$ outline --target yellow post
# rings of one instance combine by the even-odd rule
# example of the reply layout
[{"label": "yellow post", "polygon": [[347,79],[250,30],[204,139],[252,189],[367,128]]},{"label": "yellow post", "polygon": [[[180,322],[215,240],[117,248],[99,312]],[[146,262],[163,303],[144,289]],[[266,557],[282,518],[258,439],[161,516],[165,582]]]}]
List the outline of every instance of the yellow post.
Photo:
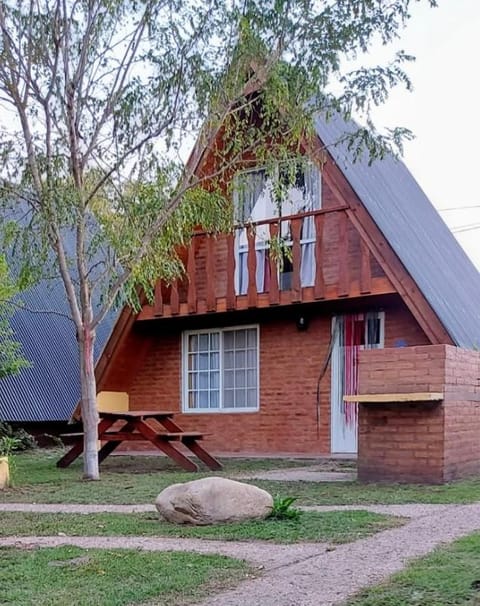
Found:
[{"label": "yellow post", "polygon": [[10,485],[10,481],[9,464],[8,457],[0,457],[0,489],[6,488]]}]

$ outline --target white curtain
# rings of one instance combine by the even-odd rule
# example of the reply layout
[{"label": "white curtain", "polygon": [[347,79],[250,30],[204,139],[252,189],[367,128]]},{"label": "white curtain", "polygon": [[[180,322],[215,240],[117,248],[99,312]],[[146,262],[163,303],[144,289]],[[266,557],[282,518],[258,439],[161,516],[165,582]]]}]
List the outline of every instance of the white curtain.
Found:
[{"label": "white curtain", "polygon": [[[250,171],[239,176],[235,189],[235,218],[240,224],[253,223],[275,216],[275,209],[271,192],[271,188],[267,180],[265,170],[261,169],[256,171]],[[248,248],[247,228],[239,228],[236,233],[236,257],[237,261],[236,274],[236,294],[246,294],[248,286],[248,270],[247,266]],[[256,226],[255,243],[257,261],[256,278],[257,292],[263,292],[265,288],[265,269],[267,261],[267,251],[269,235],[269,225]]]},{"label": "white curtain", "polygon": [[[301,287],[314,286],[316,266],[315,265],[315,243],[316,237],[314,216],[309,216],[304,218],[302,223],[301,242],[302,257],[301,260]],[[321,203],[321,191],[320,193],[321,177],[318,169],[315,165],[309,164],[305,167],[305,187],[304,206],[297,212],[307,212],[320,209]]]},{"label": "white curtain", "polygon": [[[238,176],[235,188],[235,219],[239,224],[252,223],[279,216],[288,216],[319,209],[321,205],[321,183],[320,172],[314,164],[306,164],[299,167],[296,181],[289,190],[288,196],[279,207],[274,199],[271,180],[267,176],[264,169],[249,171]],[[301,286],[313,286],[315,277],[315,227],[314,216],[303,218],[301,233]],[[263,292],[269,289],[270,276],[268,250],[268,244],[270,237],[269,224],[256,226],[255,238],[256,260],[256,280],[257,292]],[[237,294],[246,294],[248,286],[248,270],[247,265],[248,247],[247,228],[239,228],[236,233],[235,243],[237,260],[235,281]],[[291,241],[290,221],[281,221],[280,235],[287,243]],[[280,284],[284,283],[290,289],[290,281],[280,279]]]}]

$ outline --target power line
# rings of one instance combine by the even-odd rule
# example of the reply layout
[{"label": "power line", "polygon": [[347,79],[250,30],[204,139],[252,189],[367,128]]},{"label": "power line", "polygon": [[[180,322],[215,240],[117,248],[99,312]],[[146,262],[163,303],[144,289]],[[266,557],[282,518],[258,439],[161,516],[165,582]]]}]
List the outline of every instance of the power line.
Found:
[{"label": "power line", "polygon": [[461,233],[478,229],[480,229],[480,223],[474,223],[476,224],[472,224],[461,226],[459,226],[455,228],[453,228],[450,230],[454,233]]},{"label": "power line", "polygon": [[440,212],[455,211],[473,209],[480,209],[480,204],[476,204],[474,205],[468,205],[455,207],[443,208],[437,208],[437,211]]}]

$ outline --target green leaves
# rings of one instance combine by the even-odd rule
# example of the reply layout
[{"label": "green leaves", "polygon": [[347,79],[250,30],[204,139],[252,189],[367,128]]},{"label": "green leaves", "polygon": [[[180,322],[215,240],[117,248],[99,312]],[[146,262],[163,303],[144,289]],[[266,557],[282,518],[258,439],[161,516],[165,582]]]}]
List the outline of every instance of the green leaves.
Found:
[{"label": "green leaves", "polygon": [[23,358],[21,345],[14,338],[14,334],[9,323],[9,319],[14,312],[14,308],[12,304],[12,300],[17,291],[16,287],[9,275],[7,265],[4,257],[0,255],[0,380],[8,376],[16,374],[31,365]]},{"label": "green leaves", "polygon": [[[138,307],[138,293],[143,290],[149,298],[158,277],[170,282],[182,273],[185,248],[196,228],[213,234],[232,229],[231,184],[235,171],[257,164],[267,166],[297,158],[304,140],[313,134],[313,118],[318,111],[327,116],[339,111],[345,118],[358,111],[364,114],[362,128],[345,136],[356,157],[368,152],[370,160],[401,149],[402,142],[412,136],[407,129],[394,127],[379,133],[369,119],[369,108],[385,101],[392,86],[411,86],[403,65],[412,58],[401,52],[387,66],[361,67],[346,74],[342,67],[344,61],[370,49],[379,39],[386,44],[395,39],[409,18],[410,0],[375,1],[369,0],[246,0],[240,3],[215,0],[102,0],[92,2],[45,0],[32,4],[10,0],[0,3],[0,108],[8,106],[12,120],[0,137],[0,154],[4,179],[0,185],[0,204],[11,209],[17,225],[7,229],[6,242],[15,243],[19,274],[25,286],[41,276],[62,278],[77,331],[92,314],[93,301],[101,301],[90,327],[94,329],[112,305],[127,302]],[[187,165],[187,153],[198,137],[198,143]],[[329,88],[333,82],[337,85],[335,95]]]},{"label": "green leaves", "polygon": [[302,514],[302,511],[300,509],[293,507],[293,503],[297,500],[297,497],[280,497],[280,495],[276,495],[274,499],[272,511],[268,517],[280,520],[298,520]]}]

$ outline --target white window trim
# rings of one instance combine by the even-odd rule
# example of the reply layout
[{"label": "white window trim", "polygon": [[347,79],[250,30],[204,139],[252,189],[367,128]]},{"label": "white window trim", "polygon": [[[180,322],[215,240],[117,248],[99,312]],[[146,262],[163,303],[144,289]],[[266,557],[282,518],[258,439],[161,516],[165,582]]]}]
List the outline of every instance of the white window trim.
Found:
[{"label": "white window trim", "polygon": [[[182,332],[182,350],[181,354],[182,358],[182,413],[187,414],[237,414],[258,412],[260,408],[260,392],[259,388],[260,376],[260,328],[259,324],[250,324],[248,325],[241,325],[186,331]],[[229,331],[253,329],[256,328],[257,368],[256,397],[257,405],[254,407],[232,408],[188,408],[188,340],[190,335],[208,334],[215,332],[223,333]],[[220,402],[223,402],[223,369],[224,347],[223,337],[221,335],[220,340],[220,371],[219,386]]]}]

